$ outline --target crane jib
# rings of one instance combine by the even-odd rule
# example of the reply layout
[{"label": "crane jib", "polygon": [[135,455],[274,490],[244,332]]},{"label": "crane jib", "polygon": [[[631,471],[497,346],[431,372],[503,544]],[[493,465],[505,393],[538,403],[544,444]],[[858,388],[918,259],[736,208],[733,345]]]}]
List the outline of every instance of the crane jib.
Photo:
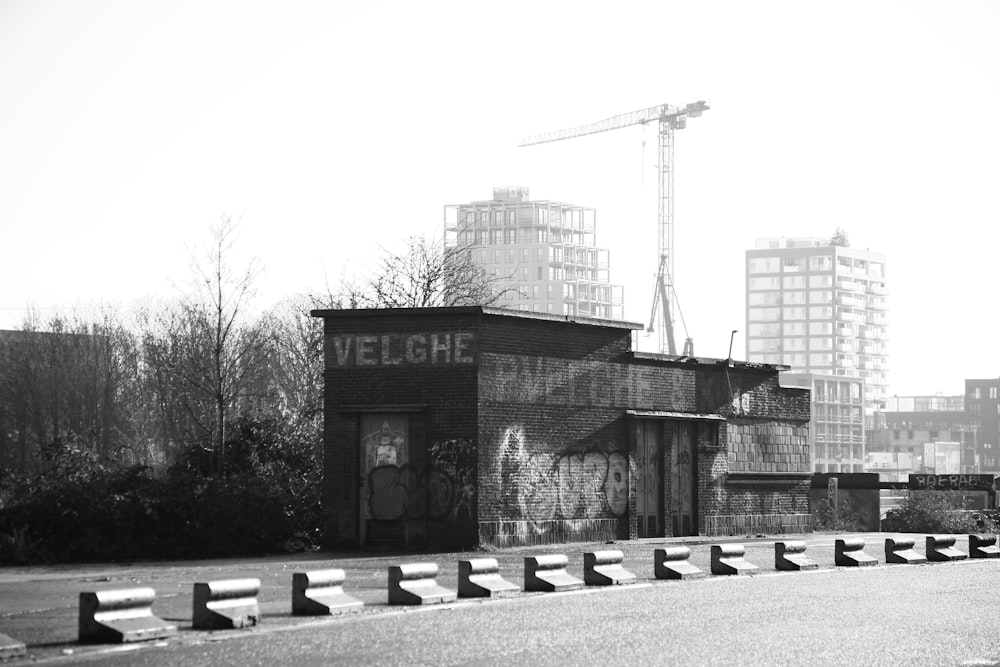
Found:
[{"label": "crane jib", "polygon": [[[658,121],[659,151],[658,171],[660,176],[658,190],[658,249],[659,261],[650,326],[650,330],[654,330],[654,321],[659,309],[662,326],[657,327],[659,338],[659,353],[676,354],[673,331],[673,318],[672,309],[677,301],[673,275],[673,137],[674,130],[685,129],[687,117],[699,117],[710,108],[704,99],[681,107],[665,104],[611,117],[596,123],[528,137],[518,145],[522,147],[568,139]],[[692,340],[688,335],[684,350],[693,350]],[[681,320],[687,333],[682,313]]]}]

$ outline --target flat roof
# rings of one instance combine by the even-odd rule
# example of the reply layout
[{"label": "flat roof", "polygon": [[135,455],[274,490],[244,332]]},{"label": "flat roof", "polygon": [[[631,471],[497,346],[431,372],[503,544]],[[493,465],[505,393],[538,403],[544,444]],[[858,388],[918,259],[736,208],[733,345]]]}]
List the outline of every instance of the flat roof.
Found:
[{"label": "flat roof", "polygon": [[722,363],[728,363],[731,367],[752,370],[782,371],[789,370],[790,366],[775,364],[769,364],[758,362],[740,361],[729,359],[722,359],[706,357],[688,356],[632,351],[633,358],[641,360],[668,361],[701,365],[718,365]]},{"label": "flat roof", "polygon": [[618,320],[577,316],[559,315],[488,306],[452,306],[449,307],[332,309],[319,309],[310,311],[310,316],[328,318],[399,316],[462,315],[477,314],[555,322],[574,323],[609,328],[636,330],[645,329],[643,324]]}]

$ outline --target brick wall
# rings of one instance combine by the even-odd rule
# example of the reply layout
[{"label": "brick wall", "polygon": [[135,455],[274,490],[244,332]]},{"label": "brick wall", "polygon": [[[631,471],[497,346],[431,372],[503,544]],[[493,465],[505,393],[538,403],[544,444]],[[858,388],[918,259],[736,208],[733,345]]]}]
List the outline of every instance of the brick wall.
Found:
[{"label": "brick wall", "polygon": [[[325,348],[324,509],[328,522],[327,542],[331,545],[357,545],[360,539],[359,522],[365,507],[378,502],[379,512],[365,524],[366,544],[399,547],[471,548],[478,543],[476,516],[478,422],[476,398],[478,313],[415,311],[401,314],[378,314],[385,311],[350,311],[325,319]],[[403,417],[408,425],[408,448],[405,465],[384,465],[378,476],[363,483],[361,425],[365,418],[379,415]],[[456,346],[456,333],[465,336]]]},{"label": "brick wall", "polygon": [[626,424],[623,406],[627,400],[625,355],[630,345],[631,330],[575,325],[570,323],[491,317],[485,320],[480,372],[479,436],[481,445],[479,455],[480,542],[499,546],[533,544],[571,540],[605,540],[628,536],[629,476]]},{"label": "brick wall", "polygon": [[[780,388],[775,368],[710,360],[676,360],[632,353],[629,327],[574,323],[556,318],[502,315],[476,308],[401,311],[326,311],[324,504],[329,524],[328,543],[342,545],[383,542],[392,546],[442,548],[635,538],[636,466],[630,424],[637,418],[694,420],[697,529],[702,534],[762,533],[807,529],[809,511],[807,443],[808,390]],[[404,461],[370,446],[380,436],[372,415],[387,415],[385,442],[406,428],[408,443]],[[664,508],[671,502],[669,471],[664,470],[662,484]],[[645,411],[646,417],[628,416],[628,411]]]}]

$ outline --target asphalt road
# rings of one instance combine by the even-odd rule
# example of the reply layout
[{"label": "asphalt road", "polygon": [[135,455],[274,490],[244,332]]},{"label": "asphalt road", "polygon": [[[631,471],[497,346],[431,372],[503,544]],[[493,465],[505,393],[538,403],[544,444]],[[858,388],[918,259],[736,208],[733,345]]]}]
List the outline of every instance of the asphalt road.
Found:
[{"label": "asphalt road", "polygon": [[[833,536],[809,536],[808,553],[822,565],[816,572],[778,573],[773,568],[773,540],[745,541],[748,559],[762,567],[758,576],[712,577],[696,581],[657,581],[652,574],[652,550],[666,541],[646,540],[608,545],[563,545],[559,548],[509,550],[495,554],[507,579],[521,585],[523,556],[556,551],[570,555],[570,573],[581,573],[583,550],[620,547],[626,554],[625,565],[639,576],[638,584],[560,594],[520,594],[510,599],[413,608],[386,605],[386,567],[403,561],[397,556],[329,558],[317,555],[293,559],[175,564],[148,564],[130,567],[0,570],[0,631],[29,643],[29,657],[16,663],[139,665],[414,664],[529,664],[550,665],[603,663],[775,665],[1000,664],[1000,644],[995,627],[1000,605],[996,591],[1000,576],[1000,560],[906,566],[883,564],[882,535],[866,535],[867,549],[881,564],[870,568],[840,568],[833,566]],[[158,645],[82,647],[75,642],[78,591],[150,584],[159,591],[154,611],[182,627],[178,636]],[[264,584],[260,597],[263,622],[255,629],[209,633],[190,630],[190,582],[258,575]],[[365,610],[337,617],[306,619],[289,616],[290,572],[336,566],[348,570],[347,591],[366,601]],[[440,583],[455,587],[454,559],[471,555],[440,554],[404,560],[431,560],[441,563]],[[708,567],[709,541],[691,544],[693,563]]]}]

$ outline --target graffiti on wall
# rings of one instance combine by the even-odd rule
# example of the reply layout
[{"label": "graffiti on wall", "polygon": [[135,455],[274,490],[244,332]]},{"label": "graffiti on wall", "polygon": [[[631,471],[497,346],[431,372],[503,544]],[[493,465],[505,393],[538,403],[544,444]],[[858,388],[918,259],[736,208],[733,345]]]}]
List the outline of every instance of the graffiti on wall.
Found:
[{"label": "graffiti on wall", "polygon": [[410,464],[399,465],[385,464],[372,467],[368,475],[368,498],[367,507],[371,518],[380,520],[409,519],[426,519],[434,521],[453,520],[472,520],[474,516],[473,505],[476,493],[476,444],[471,441],[462,439],[435,442],[428,450],[430,464],[426,470]]},{"label": "graffiti on wall", "polygon": [[495,382],[485,383],[481,388],[481,400],[502,403],[520,403],[564,406],[617,407],[627,405],[632,408],[645,409],[695,410],[694,371],[689,369],[671,369],[668,373],[660,368],[637,367],[609,361],[575,360],[529,356],[483,354],[479,364],[483,376],[497,378]]},{"label": "graffiti on wall", "polygon": [[626,513],[628,505],[630,463],[626,455],[613,450],[613,444],[603,451],[597,449],[566,451],[558,454],[546,453],[527,453],[523,428],[509,428],[503,434],[499,454],[499,467],[501,471],[501,503],[507,517],[520,517],[537,523],[557,519],[590,519],[604,517],[619,517]]}]

